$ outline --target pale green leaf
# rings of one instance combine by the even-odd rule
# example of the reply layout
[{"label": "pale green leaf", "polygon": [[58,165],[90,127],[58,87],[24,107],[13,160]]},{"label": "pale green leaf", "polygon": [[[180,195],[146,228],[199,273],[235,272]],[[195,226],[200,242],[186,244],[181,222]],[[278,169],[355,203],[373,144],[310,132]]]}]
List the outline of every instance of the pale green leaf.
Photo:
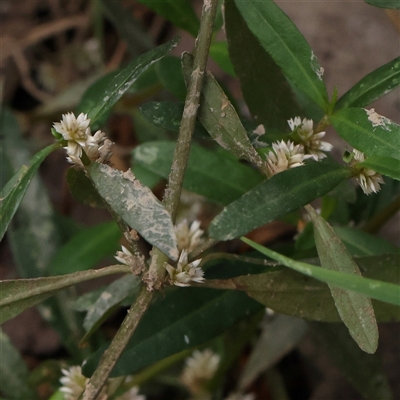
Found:
[{"label": "pale green leaf", "polygon": [[[377,348],[379,335],[373,307],[370,299],[364,295],[351,291],[344,290],[328,283],[339,314],[342,320],[349,330],[350,334],[362,350],[370,354],[375,352]],[[357,265],[347,251],[345,247],[332,228],[310,205],[306,205],[306,209],[314,225],[314,236],[316,245],[322,268],[361,277],[361,273]]]},{"label": "pale green leaf", "polygon": [[78,283],[104,276],[120,273],[130,273],[130,267],[123,265],[114,265],[112,266],[96,270],[81,271],[68,275],[28,279],[8,280],[0,281],[0,324],[14,317],[27,309],[32,307],[51,296],[60,290]]},{"label": "pale green leaf", "polygon": [[283,265],[305,275],[338,287],[343,289],[352,291],[363,294],[372,298],[400,306],[400,285],[373,279],[364,278],[351,274],[347,274],[340,272],[324,269],[307,263],[296,261],[260,245],[242,236],[241,240],[266,256],[271,258],[277,261]]}]

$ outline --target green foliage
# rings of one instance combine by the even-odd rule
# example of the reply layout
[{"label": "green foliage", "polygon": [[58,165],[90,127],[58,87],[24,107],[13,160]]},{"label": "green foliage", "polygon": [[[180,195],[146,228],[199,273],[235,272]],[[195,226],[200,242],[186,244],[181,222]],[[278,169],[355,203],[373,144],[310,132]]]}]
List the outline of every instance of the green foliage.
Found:
[{"label": "green foliage", "polygon": [[[112,376],[131,374],[157,361],[186,349],[192,348],[213,338],[226,330],[237,322],[261,310],[262,306],[242,293],[233,291],[225,291],[197,288],[180,288],[176,290],[172,290],[166,294],[164,298],[159,298],[145,315],[113,371]],[[101,348],[88,360],[83,369],[85,375],[90,375],[94,370],[105,348]]]}]

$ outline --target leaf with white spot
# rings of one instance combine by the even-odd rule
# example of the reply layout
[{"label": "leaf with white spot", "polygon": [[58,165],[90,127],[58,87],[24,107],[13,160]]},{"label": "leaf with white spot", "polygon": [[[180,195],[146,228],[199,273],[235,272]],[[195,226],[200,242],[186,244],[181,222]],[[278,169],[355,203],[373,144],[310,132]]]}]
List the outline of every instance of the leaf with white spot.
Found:
[{"label": "leaf with white spot", "polygon": [[178,252],[175,233],[172,221],[170,215],[161,202],[155,196],[148,187],[144,186],[136,179],[130,170],[124,173],[109,166],[104,164],[93,163],[89,168],[90,177],[99,193],[112,210],[128,225],[139,233],[151,244],[155,246],[162,252],[175,261],[178,257]]}]

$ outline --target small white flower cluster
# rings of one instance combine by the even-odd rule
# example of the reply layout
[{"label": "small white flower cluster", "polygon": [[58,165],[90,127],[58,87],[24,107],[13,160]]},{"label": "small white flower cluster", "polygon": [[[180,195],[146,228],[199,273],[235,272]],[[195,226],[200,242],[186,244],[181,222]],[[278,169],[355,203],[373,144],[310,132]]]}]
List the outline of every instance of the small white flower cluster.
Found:
[{"label": "small white flower cluster", "polygon": [[184,287],[190,286],[190,281],[201,283],[204,281],[204,272],[199,266],[201,259],[196,260],[190,263],[188,261],[188,254],[186,250],[182,250],[176,268],[173,267],[167,263],[163,264],[169,275],[170,281],[177,286]]},{"label": "small white flower cluster", "polygon": [[194,221],[190,226],[186,220],[184,220],[174,227],[177,240],[177,244],[180,254],[176,269],[169,264],[165,263],[164,266],[169,274],[170,282],[178,286],[184,287],[189,286],[191,281],[202,283],[204,280],[204,272],[199,266],[201,259],[196,260],[190,263],[188,261],[188,254],[200,245],[204,241],[201,237],[204,231],[200,229],[200,221]]},{"label": "small white flower cluster", "polygon": [[312,157],[304,154],[304,149],[302,145],[296,145],[292,142],[290,140],[286,142],[282,140],[281,142],[277,142],[272,144],[272,150],[268,153],[266,162],[270,176],[272,176],[286,170],[304,165],[304,160]]},{"label": "small white flower cluster", "polygon": [[368,195],[372,193],[377,193],[380,189],[380,185],[385,183],[382,177],[382,175],[371,169],[365,167],[357,168],[357,164],[361,163],[365,161],[365,157],[363,153],[353,148],[353,159],[350,165],[356,168],[357,173],[355,176],[355,178],[358,182],[364,193]]},{"label": "small white flower cluster", "polygon": [[[67,369],[62,369],[63,376],[59,379],[62,386],[59,391],[63,394],[65,400],[78,400],[81,394],[82,394],[89,379],[84,376],[80,366],[72,366]],[[120,396],[114,399],[116,400],[146,400],[146,396],[138,394],[138,387],[134,387],[129,390]],[[103,388],[98,397],[100,399],[107,399],[108,397],[107,388],[107,385]],[[106,383],[110,383],[111,383],[112,379],[111,379]]]},{"label": "small white flower cluster", "polygon": [[88,158],[91,162],[96,161],[103,163],[108,161],[111,155],[111,150],[112,142],[106,138],[105,134],[99,130],[92,136],[90,128],[90,120],[87,116],[87,114],[82,113],[76,118],[73,113],[68,113],[62,115],[62,120],[53,124],[53,127],[58,134],[62,135],[63,139],[67,141],[67,147],[65,147],[67,154],[67,161],[83,168],[83,164],[81,158],[84,151]]},{"label": "small white flower cluster", "polygon": [[192,394],[198,394],[206,390],[205,385],[215,374],[218,368],[220,361],[220,356],[216,354],[210,349],[206,349],[202,351],[195,350],[191,356],[186,359],[184,368],[180,380],[189,389]]},{"label": "small white flower cluster", "polygon": [[189,253],[201,244],[202,244],[203,240],[201,237],[204,232],[200,227],[201,222],[197,220],[193,221],[190,227],[186,219],[185,219],[174,227],[177,240],[178,251],[186,250]]},{"label": "small white flower cluster", "polygon": [[127,247],[121,246],[122,251],[117,251],[116,255],[113,257],[122,264],[133,267],[134,266],[135,266],[136,261],[136,257],[126,248]]},{"label": "small white flower cluster", "polygon": [[333,146],[327,142],[320,140],[325,136],[325,132],[321,132],[315,133],[313,129],[313,121],[305,118],[302,121],[300,117],[296,117],[287,121],[293,132],[291,136],[293,140],[276,142],[272,144],[272,149],[268,152],[266,162],[270,177],[271,176],[286,170],[304,165],[304,161],[312,157],[317,161],[321,160],[326,157],[325,152],[330,151]]},{"label": "small white flower cluster", "polygon": [[325,158],[326,154],[322,152],[330,152],[333,146],[329,143],[321,140],[326,134],[324,131],[315,133],[313,127],[313,120],[304,118],[302,121],[300,117],[296,117],[287,121],[291,129],[297,133],[299,139],[299,143],[303,145],[305,154],[309,154],[317,161]]}]

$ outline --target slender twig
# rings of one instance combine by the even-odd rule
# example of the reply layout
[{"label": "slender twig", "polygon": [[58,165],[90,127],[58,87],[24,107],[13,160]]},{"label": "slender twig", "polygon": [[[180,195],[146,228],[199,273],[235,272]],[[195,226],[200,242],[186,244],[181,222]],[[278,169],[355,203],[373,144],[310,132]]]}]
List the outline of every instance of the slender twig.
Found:
[{"label": "slender twig", "polygon": [[[164,197],[163,202],[173,221],[175,221],[178,206],[181,194],[183,180],[186,169],[189,156],[192,137],[196,120],[197,112],[200,102],[200,97],[213,29],[213,25],[218,4],[218,0],[204,0],[202,15],[199,33],[196,42],[194,58],[193,70],[188,87],[186,99],[172,165],[167,188]],[[145,280],[150,290],[160,288],[166,272],[162,265],[169,259],[156,248],[153,248],[151,262],[148,274]]]},{"label": "slender twig", "polygon": [[[203,11],[199,33],[196,41],[194,67],[191,80],[189,85],[178,139],[168,185],[163,202],[174,222],[181,192],[182,185],[190,150],[191,138],[193,133],[202,86],[203,76],[207,61],[218,0],[204,0]],[[144,279],[148,286],[143,285],[135,303],[132,305],[111,344],[102,357],[98,367],[87,384],[84,392],[80,399],[85,400],[95,400],[105,383],[111,371],[133,334],[140,320],[145,313],[149,306],[154,292],[150,291],[153,287],[157,288],[161,287],[165,272],[163,265],[168,258],[163,254],[153,247],[150,269],[148,275]]]},{"label": "slender twig", "polygon": [[95,400],[103,387],[112,369],[128,343],[134,332],[140,320],[148,308],[155,292],[148,292],[145,286],[142,286],[136,301],[128,311],[126,316],[118,331],[109,347],[104,353],[101,359],[98,367],[87,384],[84,392],[80,399],[83,400]]}]

